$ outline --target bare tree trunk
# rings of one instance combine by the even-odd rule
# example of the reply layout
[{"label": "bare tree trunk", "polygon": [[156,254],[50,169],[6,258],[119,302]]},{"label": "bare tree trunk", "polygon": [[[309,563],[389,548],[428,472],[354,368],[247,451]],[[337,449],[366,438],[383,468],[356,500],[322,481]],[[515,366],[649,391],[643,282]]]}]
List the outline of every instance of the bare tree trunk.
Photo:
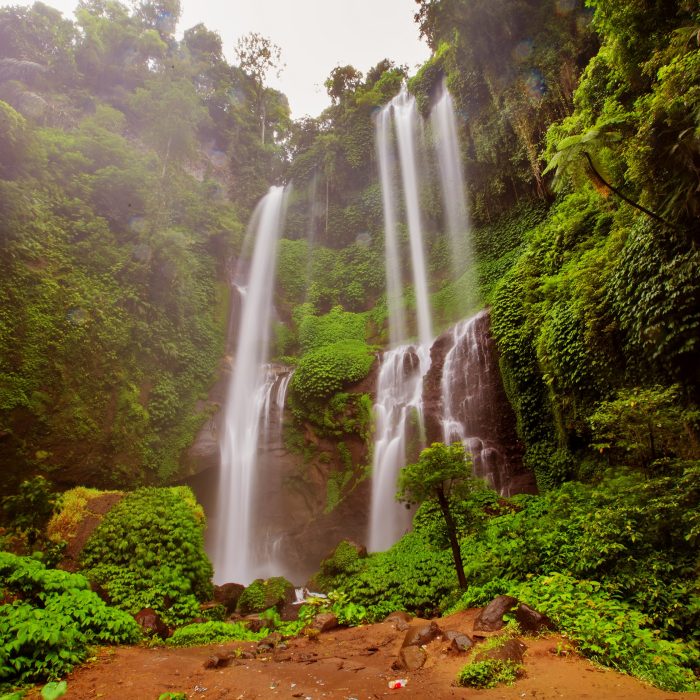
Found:
[{"label": "bare tree trunk", "polygon": [[467,582],[464,572],[464,568],[456,532],[456,527],[450,511],[448,501],[443,490],[439,489],[437,493],[437,497],[439,505],[446,523],[448,534],[460,588],[466,591],[467,587]]}]

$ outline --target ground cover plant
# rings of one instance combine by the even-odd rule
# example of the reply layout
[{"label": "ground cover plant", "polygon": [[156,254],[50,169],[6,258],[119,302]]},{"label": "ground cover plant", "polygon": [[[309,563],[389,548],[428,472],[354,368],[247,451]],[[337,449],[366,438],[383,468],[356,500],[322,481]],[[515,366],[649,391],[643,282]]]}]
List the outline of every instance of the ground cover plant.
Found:
[{"label": "ground cover plant", "polygon": [[0,586],[7,602],[0,607],[0,684],[6,686],[59,678],[89,657],[91,644],[135,643],[141,638],[140,628],[129,614],[106,605],[90,588],[89,582],[81,575],[47,568],[37,559],[0,552]]}]

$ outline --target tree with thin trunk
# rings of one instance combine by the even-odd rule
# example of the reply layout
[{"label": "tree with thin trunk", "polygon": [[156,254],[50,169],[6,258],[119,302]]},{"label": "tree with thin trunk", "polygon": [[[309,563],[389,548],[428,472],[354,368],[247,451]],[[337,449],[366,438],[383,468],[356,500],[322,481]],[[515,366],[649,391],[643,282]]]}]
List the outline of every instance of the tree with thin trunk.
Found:
[{"label": "tree with thin trunk", "polygon": [[444,519],[451,548],[460,588],[467,589],[467,584],[458,541],[456,525],[450,507],[450,497],[458,494],[464,496],[476,487],[477,481],[472,474],[471,457],[466,453],[462,443],[454,443],[448,446],[442,443],[435,443],[421,452],[417,462],[404,466],[399,476],[399,488],[396,499],[408,503],[417,504],[430,500],[436,500]]}]

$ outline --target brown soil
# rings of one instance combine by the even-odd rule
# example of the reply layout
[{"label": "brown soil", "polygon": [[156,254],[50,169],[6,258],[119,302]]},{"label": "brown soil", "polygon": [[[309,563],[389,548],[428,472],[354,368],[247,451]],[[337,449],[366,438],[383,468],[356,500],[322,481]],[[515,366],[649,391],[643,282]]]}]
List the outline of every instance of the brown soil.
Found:
[{"label": "brown soil", "polygon": [[[348,629],[338,629],[322,634],[315,640],[303,638],[291,640],[286,647],[248,659],[236,658],[225,668],[206,669],[204,664],[212,655],[254,650],[255,644],[231,643],[183,649],[126,647],[101,649],[95,659],[68,676],[68,700],[155,700],[164,692],[184,692],[190,700],[256,700],[260,699],[345,700],[372,700],[387,697],[439,700],[443,698],[484,698],[488,700],[523,698],[537,700],[571,699],[608,700],[649,700],[700,699],[700,693],[672,693],[656,689],[615,671],[599,668],[572,652],[560,653],[568,648],[566,640],[556,635],[539,638],[526,638],[525,675],[512,686],[486,690],[464,689],[454,685],[456,675],[467,656],[447,653],[445,641],[437,640],[427,645],[428,661],[422,669],[412,672],[391,670],[405,634],[388,622]],[[468,611],[437,621],[441,628],[471,632],[475,611]],[[397,678],[409,679],[405,688],[393,690],[388,689],[388,681]]]}]

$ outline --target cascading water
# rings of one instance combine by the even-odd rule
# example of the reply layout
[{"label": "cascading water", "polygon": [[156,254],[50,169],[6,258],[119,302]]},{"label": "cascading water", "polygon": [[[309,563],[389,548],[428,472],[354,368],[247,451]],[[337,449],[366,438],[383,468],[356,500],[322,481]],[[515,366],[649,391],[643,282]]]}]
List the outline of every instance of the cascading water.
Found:
[{"label": "cascading water", "polygon": [[256,208],[250,226],[255,232],[255,245],[247,283],[241,297],[241,309],[234,363],[228,391],[221,442],[221,462],[216,516],[213,520],[213,557],[216,581],[220,583],[230,581],[248,584],[255,578],[253,555],[252,521],[259,432],[266,402],[274,385],[270,377],[270,367],[265,365],[269,343],[272,296],[277,246],[282,227],[286,197],[283,187],[272,187]]},{"label": "cascading water", "polygon": [[[415,99],[404,89],[378,114],[376,123],[377,151],[383,200],[385,227],[385,246],[389,316],[389,335],[393,348],[384,353],[379,373],[376,402],[374,408],[376,417],[372,491],[368,541],[370,551],[385,550],[410,527],[411,514],[395,500],[398,474],[409,458],[416,458],[423,441],[423,411],[422,406],[423,378],[430,365],[430,347],[432,340],[432,322],[429,302],[420,203],[420,183],[418,173],[418,142],[419,122]],[[397,228],[396,179],[400,169],[409,234],[410,255],[416,306],[418,345],[407,345],[407,331],[403,309],[402,286]],[[396,167],[392,122],[395,129],[400,168]]]},{"label": "cascading water", "polygon": [[410,251],[416,307],[418,338],[420,345],[429,346],[433,339],[424,248],[422,218],[420,207],[420,182],[418,172],[418,142],[419,118],[415,99],[403,85],[402,90],[391,102],[387,109],[392,112],[396,129],[401,174],[409,235]]},{"label": "cascading water", "polygon": [[[457,280],[462,274],[471,272],[472,255],[469,217],[465,195],[465,184],[457,130],[457,124],[453,102],[443,79],[437,100],[431,112],[431,122],[438,162],[445,220],[450,239],[453,279]],[[467,285],[462,285],[460,292],[469,298],[463,299],[463,308],[468,308],[473,301],[473,283],[470,278]]]},{"label": "cascading water", "polygon": [[429,362],[429,348],[425,346],[413,346],[403,345],[385,352],[379,372],[376,403],[374,409],[376,418],[373,463],[373,478],[368,549],[372,551],[384,551],[399,539],[410,527],[412,513],[395,500],[399,470],[406,464],[407,457],[413,458],[417,456],[417,449],[423,442],[422,380]]}]

